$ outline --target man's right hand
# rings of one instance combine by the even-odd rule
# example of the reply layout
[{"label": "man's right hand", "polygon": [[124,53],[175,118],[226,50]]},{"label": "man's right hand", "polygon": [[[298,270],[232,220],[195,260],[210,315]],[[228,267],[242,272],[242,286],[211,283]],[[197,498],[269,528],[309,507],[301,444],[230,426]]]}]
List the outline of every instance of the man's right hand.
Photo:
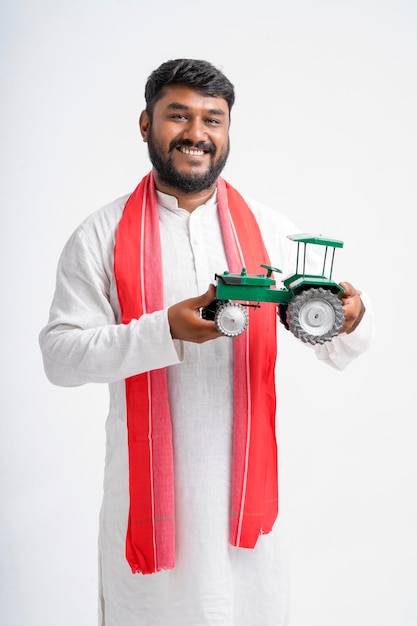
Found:
[{"label": "man's right hand", "polygon": [[200,315],[200,309],[210,304],[215,296],[215,286],[211,284],[205,294],[179,302],[168,309],[168,319],[170,326],[172,338],[197,343],[203,343],[209,340],[215,339],[223,335],[217,330],[214,322],[202,319]]}]

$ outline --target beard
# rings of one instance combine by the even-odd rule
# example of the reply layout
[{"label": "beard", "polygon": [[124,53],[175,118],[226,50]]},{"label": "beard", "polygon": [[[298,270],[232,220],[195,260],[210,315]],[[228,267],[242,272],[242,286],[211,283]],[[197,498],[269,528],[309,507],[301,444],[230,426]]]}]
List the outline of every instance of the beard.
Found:
[{"label": "beard", "polygon": [[[198,193],[211,187],[216,181],[226,163],[229,153],[230,148],[229,139],[225,150],[216,158],[217,150],[213,144],[205,142],[200,142],[194,143],[189,140],[173,140],[170,144],[168,158],[164,158],[162,150],[159,144],[155,142],[153,137],[152,128],[150,128],[148,138],[148,147],[149,157],[153,166],[158,174],[161,182],[185,194],[189,194]],[[204,173],[186,174],[181,173],[175,166],[172,155],[174,150],[180,146],[204,150],[210,154],[210,162],[209,167]]]}]

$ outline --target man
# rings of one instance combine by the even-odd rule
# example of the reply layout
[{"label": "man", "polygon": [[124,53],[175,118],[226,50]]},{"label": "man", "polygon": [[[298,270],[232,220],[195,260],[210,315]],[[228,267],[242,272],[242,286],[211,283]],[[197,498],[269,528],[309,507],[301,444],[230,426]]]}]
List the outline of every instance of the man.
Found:
[{"label": "man", "polygon": [[[288,588],[277,525],[277,452],[276,448],[274,368],[276,352],[274,306],[266,305],[252,312],[248,332],[234,339],[220,336],[213,322],[201,318],[200,310],[214,298],[213,276],[228,267],[237,272],[244,264],[251,272],[268,259],[285,271],[292,268],[293,245],[285,236],[297,231],[293,223],[278,213],[244,199],[219,176],[228,157],[230,113],[235,98],[232,84],[221,72],[205,61],[181,59],[164,63],[150,75],[145,89],[146,108],[140,116],[140,131],[148,147],[153,168],[130,196],[119,199],[88,217],[71,237],[61,256],[49,322],[39,336],[47,375],[54,384],[69,386],[101,381],[110,385],[110,411],[107,422],[107,449],[100,531],[100,624],[107,626],[165,625],[192,626],[271,626],[286,624]],[[367,299],[348,283],[343,283],[344,325],[340,336],[314,349],[319,359],[341,369],[367,348],[374,329]]]}]

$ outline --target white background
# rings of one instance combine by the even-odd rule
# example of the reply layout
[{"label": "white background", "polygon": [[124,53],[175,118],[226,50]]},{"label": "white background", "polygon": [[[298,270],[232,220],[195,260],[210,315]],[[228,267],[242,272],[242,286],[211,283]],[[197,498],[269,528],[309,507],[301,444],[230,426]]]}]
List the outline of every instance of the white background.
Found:
[{"label": "white background", "polygon": [[74,227],[98,207],[132,190],[150,166],[137,130],[145,79],[163,60],[180,57],[204,58],[221,67],[236,86],[237,101],[232,118],[232,152],[224,176],[243,192],[288,214],[303,230],[324,233],[345,240],[345,248],[337,254],[337,273],[371,295],[379,329],[371,350],[342,374],[325,367],[283,330],[280,349],[279,382],[282,523],[288,529],[292,587],[292,626],[413,626],[417,625],[416,386],[416,315],[415,228],[417,152],[417,4],[410,0],[266,0],[211,3],[126,0],[1,0],[1,193],[2,331],[0,585],[1,623],[7,626],[90,626],[96,623],[97,547],[98,516],[101,498],[107,389],[98,385],[74,389],[54,388],[44,377],[37,336],[47,319],[59,253]]}]

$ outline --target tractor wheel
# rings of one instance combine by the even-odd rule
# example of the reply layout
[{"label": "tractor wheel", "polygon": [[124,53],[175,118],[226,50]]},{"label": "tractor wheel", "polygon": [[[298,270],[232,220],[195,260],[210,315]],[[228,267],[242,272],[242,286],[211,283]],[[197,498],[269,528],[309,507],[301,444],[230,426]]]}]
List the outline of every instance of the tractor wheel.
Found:
[{"label": "tractor wheel", "polygon": [[334,293],[328,289],[318,288],[311,288],[301,292],[292,299],[288,306],[287,317],[289,328],[294,335],[306,343],[314,344],[318,343],[321,344],[330,340],[340,332],[344,319],[344,312],[342,303],[337,294]]},{"label": "tractor wheel", "polygon": [[243,333],[246,329],[249,322],[249,318],[247,310],[240,304],[235,302],[228,302],[223,304],[217,309],[214,320],[217,330],[228,337],[234,337]]},{"label": "tractor wheel", "polygon": [[201,318],[207,320],[212,321],[215,319],[215,315],[217,311],[220,306],[229,300],[225,300],[215,299],[206,307],[201,308],[200,312]]},{"label": "tractor wheel", "polygon": [[288,331],[289,329],[287,318],[287,313],[288,305],[286,304],[279,304],[278,307],[278,313],[280,321],[284,326]]}]

